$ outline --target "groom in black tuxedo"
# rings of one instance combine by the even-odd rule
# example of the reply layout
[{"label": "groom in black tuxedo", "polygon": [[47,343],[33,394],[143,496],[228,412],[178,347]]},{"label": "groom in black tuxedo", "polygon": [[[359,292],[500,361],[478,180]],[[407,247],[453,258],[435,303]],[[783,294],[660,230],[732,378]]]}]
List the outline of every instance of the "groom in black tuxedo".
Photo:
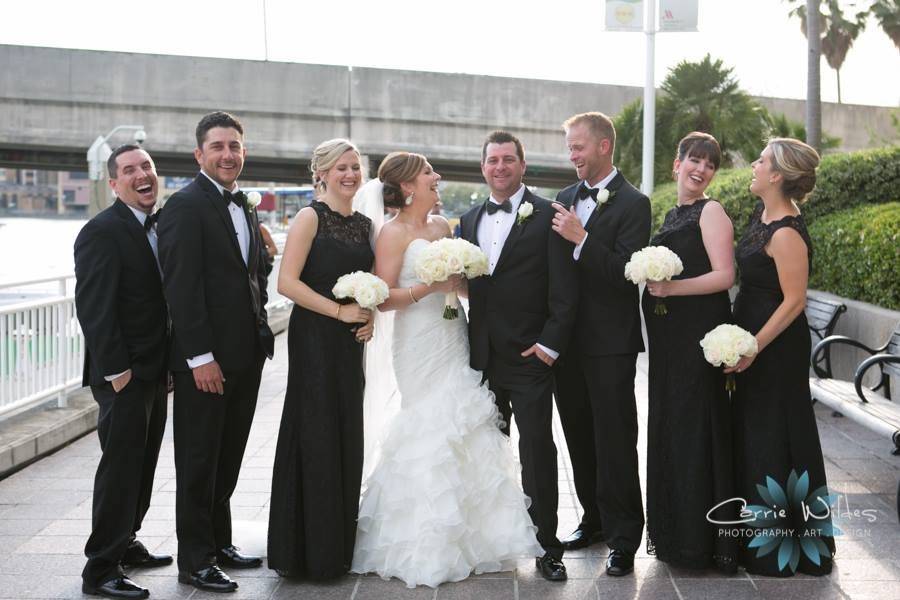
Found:
[{"label": "groom in black tuxedo", "polygon": [[530,515],[538,530],[538,542],[544,547],[545,555],[537,560],[537,567],[547,580],[562,581],[568,577],[562,561],[563,547],[556,535],[558,496],[557,457],[551,431],[553,378],[552,366],[562,350],[568,347],[576,310],[577,278],[571,256],[574,246],[550,231],[554,211],[550,201],[533,194],[521,183],[526,167],[522,143],[508,132],[496,131],[487,137],[482,150],[482,172],[492,195],[484,204],[473,208],[461,217],[461,236],[481,248],[489,258],[490,275],[468,281],[470,362],[472,368],[484,372],[507,427],[513,415],[520,435],[519,447],[524,492],[531,498]]},{"label": "groom in black tuxedo", "polygon": [[157,237],[153,227],[158,185],[155,167],[150,155],[137,145],[123,145],[113,151],[108,161],[109,182],[118,199],[92,219],[79,231],[74,248],[76,281],[75,302],[86,344],[83,385],[89,386],[99,407],[98,432],[102,453],[95,477],[93,492],[92,532],[84,550],[88,560],[82,574],[83,593],[118,598],[147,598],[150,593],[127,578],[122,568],[163,566],[172,562],[172,556],[153,555],[135,538],[150,503],[155,470],[166,421],[167,374],[166,365],[167,313],[157,258]]},{"label": "groom in black tuxedo", "polygon": [[248,206],[236,183],[244,162],[243,128],[239,121],[226,112],[214,112],[202,118],[196,129],[197,147],[193,153],[202,170],[191,184],[175,193],[167,202],[159,222],[160,257],[164,274],[164,287],[173,323],[170,366],[174,376],[174,406],[173,410],[176,477],[176,511],[179,581],[207,591],[231,592],[238,587],[219,567],[250,568],[262,565],[260,558],[240,554],[231,540],[230,498],[235,488],[256,405],[264,359],[273,355],[274,338],[267,324],[265,250],[260,237],[255,207]]},{"label": "groom in black tuxedo", "polygon": [[564,123],[569,156],[581,181],[558,193],[553,229],[576,246],[573,255],[580,279],[576,334],[557,370],[557,404],[573,467],[576,492],[584,511],[579,528],[563,542],[568,549],[582,548],[605,538],[610,551],[606,569],[609,575],[620,576],[633,571],[633,557],[640,543],[644,523],[636,446],[638,432],[634,384],[637,353],[643,350],[637,286],[625,279],[624,266],[633,253],[648,244],[652,215],[648,198],[632,186],[612,164],[616,134],[611,120],[599,111],[573,116]]}]

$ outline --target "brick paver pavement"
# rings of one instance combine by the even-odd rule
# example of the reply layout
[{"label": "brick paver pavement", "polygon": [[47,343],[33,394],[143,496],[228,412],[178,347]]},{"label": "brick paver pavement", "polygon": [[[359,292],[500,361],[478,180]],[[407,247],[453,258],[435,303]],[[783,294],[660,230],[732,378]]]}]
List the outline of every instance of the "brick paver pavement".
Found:
[{"label": "brick paver pavement", "polygon": [[[517,571],[472,577],[459,583],[410,590],[397,580],[385,581],[376,576],[348,576],[327,586],[283,580],[266,568],[230,572],[241,584],[234,600],[267,599],[377,600],[398,599],[534,599],[539,600],[597,598],[685,599],[844,598],[900,599],[900,527],[897,522],[895,493],[900,472],[900,458],[889,455],[890,444],[845,419],[834,418],[826,408],[816,408],[831,490],[843,495],[841,512],[872,510],[874,523],[863,517],[840,517],[846,534],[837,540],[838,554],[833,575],[820,579],[800,575],[787,579],[753,578],[742,571],[733,577],[673,569],[640,552],[633,577],[611,578],[604,574],[605,545],[565,555],[570,580],[563,584],[546,582],[536,574],[532,559],[523,559]],[[100,449],[94,432],[0,482],[0,599],[51,598],[82,598],[80,574],[84,563],[83,547],[90,530],[92,480]],[[266,365],[257,413],[232,506],[235,521],[267,522],[271,472],[287,372],[286,335],[277,336],[277,360]],[[170,420],[156,475],[155,494],[139,538],[153,551],[175,553],[175,481]],[[222,598],[178,583],[175,565],[160,569],[132,571],[133,579],[151,590],[151,599]],[[578,507],[571,479],[571,468],[557,421],[554,431],[560,451],[560,535],[568,534],[578,522]],[[639,362],[637,392],[641,423],[646,423],[646,355]],[[643,466],[646,443],[642,430],[639,445]]]}]

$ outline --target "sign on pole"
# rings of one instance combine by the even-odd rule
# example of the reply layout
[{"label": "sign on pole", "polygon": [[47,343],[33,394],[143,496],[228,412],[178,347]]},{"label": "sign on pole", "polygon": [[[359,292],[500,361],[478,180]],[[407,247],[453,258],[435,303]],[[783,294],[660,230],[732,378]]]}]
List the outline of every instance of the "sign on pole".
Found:
[{"label": "sign on pole", "polygon": [[659,0],[659,31],[664,32],[696,32],[698,19],[698,0]]},{"label": "sign on pole", "polygon": [[644,4],[643,0],[607,0],[606,5],[605,25],[607,31],[626,31],[631,32],[638,31],[643,31],[644,25]]}]

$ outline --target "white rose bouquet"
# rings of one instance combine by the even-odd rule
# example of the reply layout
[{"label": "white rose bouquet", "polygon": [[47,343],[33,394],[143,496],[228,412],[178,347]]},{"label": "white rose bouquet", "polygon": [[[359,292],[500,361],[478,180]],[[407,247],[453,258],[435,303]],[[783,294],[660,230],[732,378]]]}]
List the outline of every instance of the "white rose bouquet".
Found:
[{"label": "white rose bouquet", "polygon": [[[671,280],[673,276],[680,274],[683,270],[683,265],[681,259],[667,247],[661,246],[649,246],[633,253],[624,270],[625,278],[636,284],[642,284],[648,281],[658,282]],[[660,315],[668,314],[663,299],[657,297],[655,310],[655,314]]]},{"label": "white rose bouquet", "polygon": [[[752,356],[758,353],[758,346],[756,338],[747,331],[735,325],[727,324],[722,324],[707,333],[700,342],[706,361],[715,366],[734,367],[743,356]],[[732,392],[735,388],[735,384],[733,374],[727,374],[726,389]]]},{"label": "white rose bouquet", "polygon": [[[451,275],[462,275],[469,279],[488,274],[489,270],[487,257],[478,247],[463,239],[443,238],[430,243],[420,254],[415,267],[416,276],[426,285],[446,281]],[[445,307],[443,315],[445,319],[458,319],[458,298],[456,292],[449,292],[445,298]]]},{"label": "white rose bouquet", "polygon": [[389,289],[386,283],[372,273],[358,271],[340,276],[332,290],[335,298],[351,298],[361,307],[372,311],[379,305],[386,300],[389,294]]}]

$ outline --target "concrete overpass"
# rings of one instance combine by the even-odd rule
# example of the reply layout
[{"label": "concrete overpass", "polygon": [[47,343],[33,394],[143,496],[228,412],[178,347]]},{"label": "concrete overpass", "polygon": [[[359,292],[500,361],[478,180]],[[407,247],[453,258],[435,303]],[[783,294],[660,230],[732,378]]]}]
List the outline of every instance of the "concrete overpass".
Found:
[{"label": "concrete overpass", "polygon": [[[574,173],[566,159],[560,124],[569,114],[598,109],[615,116],[624,105],[641,96],[641,88],[635,87],[364,68],[0,45],[0,166],[71,170],[86,170],[85,152],[94,139],[121,124],[143,124],[149,136],[145,146],[154,156],[163,175],[195,174],[193,129],[202,115],[217,108],[237,114],[245,124],[248,158],[243,180],[298,182],[309,181],[308,163],[311,150],[322,140],[339,136],[351,137],[376,165],[391,150],[403,149],[425,153],[446,180],[480,181],[480,146],[486,133],[500,127],[520,135],[527,148],[529,184],[558,187],[573,181]],[[842,138],[845,150],[868,147],[873,132],[892,131],[889,108],[824,104],[823,117],[828,132]],[[763,103],[802,122],[804,101],[762,98]],[[129,140],[126,134],[111,145]]]}]

